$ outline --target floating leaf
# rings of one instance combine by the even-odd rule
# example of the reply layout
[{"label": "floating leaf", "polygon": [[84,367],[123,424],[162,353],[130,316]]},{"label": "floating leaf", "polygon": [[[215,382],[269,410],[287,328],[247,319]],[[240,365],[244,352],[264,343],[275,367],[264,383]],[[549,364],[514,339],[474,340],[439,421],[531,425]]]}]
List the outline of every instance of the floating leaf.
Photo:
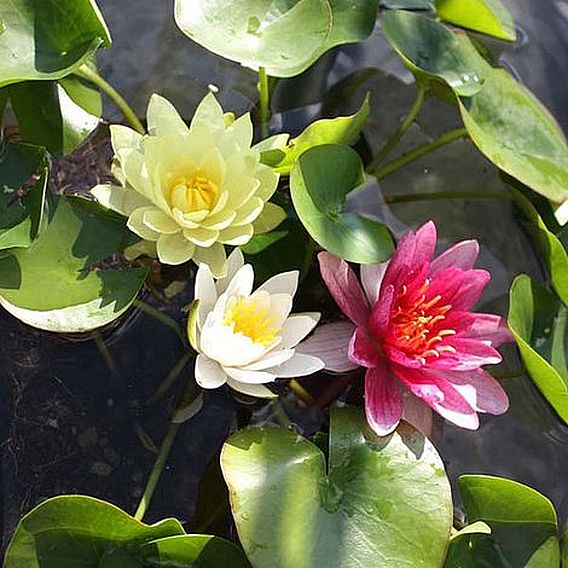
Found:
[{"label": "floating leaf", "polygon": [[382,29],[387,39],[406,64],[416,76],[418,81],[428,84],[433,81],[443,81],[458,95],[471,96],[482,89],[488,66],[464,33],[455,33],[445,26],[430,18],[416,13],[401,11],[386,11],[381,18]]},{"label": "floating leaf", "polygon": [[554,202],[560,203],[568,198],[568,149],[563,133],[549,113],[529,91],[517,82],[504,70],[491,67],[477,52],[465,33],[451,31],[441,23],[416,13],[389,10],[382,18],[383,28],[388,39],[420,82],[433,77],[445,82],[455,93],[465,127],[479,150],[498,167]]},{"label": "floating leaf", "polygon": [[[137,549],[143,543],[164,537],[185,534],[181,525],[176,519],[168,519],[154,525],[148,526],[136,520],[120,509],[108,503],[91,497],[75,495],[65,495],[46,500],[31,511],[22,518],[8,546],[3,568],[61,568],[65,566],[102,566],[109,565],[113,556],[120,554],[131,561],[135,561]],[[135,562],[126,566],[142,566]]]},{"label": "floating leaf", "polygon": [[558,567],[560,562],[560,552],[557,534],[557,520],[554,508],[548,499],[533,489],[508,479],[479,475],[464,475],[458,480],[467,518],[471,522],[484,520],[491,528],[492,535],[475,535],[463,536],[452,541],[446,562],[446,568],[490,567],[494,568],[525,567]]},{"label": "floating leaf", "polygon": [[326,51],[336,45],[363,40],[372,32],[376,16],[377,0],[362,2],[355,0],[295,0],[277,3],[272,0],[228,0],[224,2],[212,2],[208,0],[176,0],[175,9],[176,22],[182,31],[192,39],[212,52],[255,69],[265,67],[269,75],[281,77],[295,76],[305,70]]},{"label": "floating leaf", "polygon": [[130,233],[122,220],[104,213],[94,205],[79,198],[62,198],[58,199],[58,205],[47,227],[29,248],[12,250],[9,255],[0,258],[0,304],[13,315],[28,324],[45,330],[63,332],[83,332],[105,325],[120,316],[134,301],[146,275],[146,271],[138,269],[130,270],[102,269],[93,266],[115,252],[122,250],[130,241]]},{"label": "floating leaf", "polygon": [[144,566],[170,568],[193,566],[207,568],[217,568],[224,566],[231,568],[249,568],[250,564],[241,549],[231,542],[215,536],[205,535],[182,535],[159,539],[142,546],[140,551]]},{"label": "floating leaf", "polygon": [[39,171],[45,164],[46,157],[44,149],[26,144],[10,144],[0,150],[0,250],[16,247],[28,247],[36,237],[41,227],[48,176],[47,168],[43,167],[40,177],[24,198],[20,199],[17,192],[28,180],[32,175]]},{"label": "floating leaf", "polygon": [[[69,153],[82,143],[98,126],[100,117],[100,107],[93,101],[93,97],[101,98],[99,93],[75,79],[66,80],[61,84],[50,81],[33,81],[19,83],[10,87],[10,95],[11,103],[19,123],[21,136],[23,141],[46,147],[53,155],[64,155]],[[76,101],[77,100],[95,110],[99,110],[98,114],[91,114],[80,106]]]},{"label": "floating leaf", "polygon": [[278,428],[252,428],[238,432],[229,438],[222,449],[221,466],[230,491],[232,511],[243,547],[253,565],[277,567],[301,566],[306,568],[367,566],[392,568],[394,558],[397,566],[438,566],[443,562],[452,520],[451,493],[442,462],[431,443],[409,427],[385,438],[378,438],[369,430],[362,412],[352,407],[332,410],[330,430],[330,453],[328,470],[323,454],[317,446],[291,431]]},{"label": "floating leaf", "polygon": [[344,211],[344,203],[348,194],[363,184],[365,180],[362,162],[357,153],[349,147],[337,145],[321,145],[304,152],[297,161],[291,173],[290,183],[292,199],[298,216],[314,240],[327,250],[346,260],[363,264],[377,263],[386,260],[392,252],[393,245],[390,233],[384,225],[356,213]]},{"label": "floating leaf", "polygon": [[527,275],[519,275],[511,286],[508,324],[515,338],[528,373],[542,394],[555,410],[563,421],[568,424],[568,371],[566,367],[565,341],[566,325],[566,308],[555,295],[536,283],[532,282]]},{"label": "floating leaf", "polygon": [[515,41],[516,35],[514,22],[509,12],[500,0],[460,0],[436,0],[436,12],[441,19],[452,24],[479,32],[508,41]]},{"label": "floating leaf", "polygon": [[0,86],[27,80],[39,80],[58,79],[64,77],[88,59],[101,45],[110,46],[110,38],[108,30],[94,0],[0,0],[0,12],[3,31],[0,35]]},{"label": "floating leaf", "polygon": [[280,173],[288,174],[296,161],[304,152],[310,148],[326,144],[339,144],[350,145],[358,139],[370,113],[369,96],[367,94],[360,108],[355,114],[331,119],[321,119],[311,124],[297,137],[289,141],[286,147],[262,152],[261,161],[270,166]]},{"label": "floating leaf", "polygon": [[547,265],[551,283],[556,292],[564,303],[568,306],[568,256],[564,247],[560,240],[550,231],[531,202],[518,190],[515,187],[509,186],[511,192],[516,202],[525,216],[529,229],[534,236],[543,258]]}]

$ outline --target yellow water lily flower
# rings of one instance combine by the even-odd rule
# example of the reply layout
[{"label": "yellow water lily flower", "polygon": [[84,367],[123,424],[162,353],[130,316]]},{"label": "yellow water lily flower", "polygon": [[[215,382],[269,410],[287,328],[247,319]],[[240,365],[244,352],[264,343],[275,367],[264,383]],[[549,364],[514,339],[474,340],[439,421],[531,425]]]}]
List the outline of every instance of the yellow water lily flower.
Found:
[{"label": "yellow water lily flower", "polygon": [[232,115],[226,115],[213,94],[209,93],[200,103],[188,128],[172,105],[160,95],[152,95],[147,111],[148,135],[141,135],[130,128],[120,125],[111,125],[111,136],[115,157],[113,172],[119,184],[98,185],[91,191],[102,205],[128,217],[127,226],[142,239],[140,250],[147,251],[154,246],[160,261],[167,264],[181,264],[191,259],[197,263],[207,265],[216,277],[226,273],[226,256],[224,245],[238,246],[247,243],[255,232],[267,231],[277,225],[286,215],[278,206],[267,202],[276,189],[279,177],[270,167],[260,163],[260,147],[252,147],[253,127],[248,113],[235,120]]},{"label": "yellow water lily flower", "polygon": [[317,357],[297,352],[296,347],[315,327],[320,317],[317,312],[290,314],[298,282],[299,271],[284,272],[273,276],[253,292],[254,273],[251,264],[245,264],[241,249],[235,249],[228,259],[228,272],[226,277],[215,281],[207,266],[200,266],[197,272],[195,284],[195,298],[198,302],[194,346],[198,353],[195,366],[195,377],[198,384],[207,389],[214,389],[226,383],[235,390],[255,397],[270,398],[276,396],[263,384],[272,382],[277,378],[288,378],[308,375],[322,369],[325,363]]}]

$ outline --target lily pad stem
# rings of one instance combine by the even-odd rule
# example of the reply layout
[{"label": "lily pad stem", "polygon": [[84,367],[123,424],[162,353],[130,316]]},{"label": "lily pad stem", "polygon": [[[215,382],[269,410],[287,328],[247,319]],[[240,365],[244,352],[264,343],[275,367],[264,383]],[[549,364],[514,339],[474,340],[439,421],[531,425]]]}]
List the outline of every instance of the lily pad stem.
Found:
[{"label": "lily pad stem", "polygon": [[460,128],[448,132],[430,142],[415,148],[407,153],[392,161],[382,168],[375,170],[369,167],[366,171],[375,177],[379,180],[384,178],[407,165],[408,164],[441,147],[454,141],[468,136],[468,131],[464,128]]},{"label": "lily pad stem", "polygon": [[132,128],[141,134],[145,134],[145,129],[136,114],[121,95],[102,77],[93,69],[84,63],[74,73],[78,76],[83,78],[94,84],[114,102]]},{"label": "lily pad stem", "polygon": [[268,137],[269,133],[269,127],[268,127],[270,116],[270,111],[269,100],[270,96],[268,82],[268,76],[264,67],[260,67],[258,74],[259,78],[258,85],[258,89],[260,97],[260,119],[261,135],[263,139]]},{"label": "lily pad stem", "polygon": [[174,441],[181,424],[172,422],[163,440],[156,460],[147,483],[142,497],[133,517],[141,522],[147,510],[166,463]]},{"label": "lily pad stem", "polygon": [[174,331],[179,338],[181,343],[185,345],[186,341],[181,327],[174,319],[164,314],[154,307],[140,300],[135,300],[134,305],[136,308],[160,322]]},{"label": "lily pad stem", "polygon": [[418,89],[415,101],[402,121],[399,127],[391,137],[379,151],[368,166],[368,171],[372,172],[377,169],[379,165],[390,153],[396,146],[406,132],[411,126],[423,105],[427,92],[426,86],[418,85]]}]

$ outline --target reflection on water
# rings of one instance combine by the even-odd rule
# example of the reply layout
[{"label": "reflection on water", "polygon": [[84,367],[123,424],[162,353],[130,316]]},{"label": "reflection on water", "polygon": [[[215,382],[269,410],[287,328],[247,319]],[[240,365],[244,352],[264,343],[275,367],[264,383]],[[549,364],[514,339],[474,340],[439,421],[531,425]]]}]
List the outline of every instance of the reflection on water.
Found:
[{"label": "reflection on water", "polygon": [[[2,312],[0,332],[2,425],[4,530],[9,535],[20,514],[45,497],[64,492],[82,492],[104,497],[133,512],[154,457],[151,447],[162,439],[172,395],[151,408],[144,404],[184,353],[174,333],[146,315],[138,314],[114,333],[104,333],[108,354],[101,353],[94,340],[76,343],[29,329]],[[119,87],[142,115],[149,95],[156,90],[172,100],[189,117],[211,82],[218,85],[223,106],[243,113],[255,98],[255,74],[213,56],[188,41],[174,26],[171,6],[149,0],[99,0],[114,36],[114,46],[100,56],[102,74]],[[510,477],[539,489],[555,501],[563,520],[568,514],[567,488],[561,481],[568,470],[568,432],[525,376],[503,380],[512,404],[506,416],[483,419],[480,433],[471,433],[446,424],[439,429],[437,442],[453,479],[461,473],[491,473]],[[414,97],[412,77],[377,31],[366,43],[341,49],[326,57],[303,78],[283,82],[276,91],[275,105],[284,111],[274,116],[272,126],[295,132],[318,113],[342,113],[356,109],[366,91],[373,91],[373,110],[365,135],[369,147],[376,148],[392,133]],[[485,309],[506,312],[508,287],[515,275],[523,271],[537,278],[542,274],[528,239],[517,224],[510,203],[496,200],[418,202],[387,207],[374,190],[361,194],[353,205],[386,220],[397,234],[430,218],[435,220],[446,243],[473,236],[481,241],[480,265],[491,269],[494,277],[485,297]],[[568,129],[568,85],[567,81],[568,10],[564,1],[508,0],[519,25],[519,42],[505,50],[502,59],[543,101]],[[251,408],[240,405],[223,392],[207,393],[202,413],[185,425],[147,520],[173,514],[185,521],[192,515],[199,477],[229,432],[241,423],[242,414],[253,413],[257,422],[275,418],[262,403]],[[466,141],[456,142],[380,183],[384,195],[438,191],[503,190],[492,166]],[[459,118],[440,102],[430,101],[400,145],[401,152],[459,125]],[[298,410],[288,396],[282,403],[291,418],[313,432],[322,418],[321,413]],[[191,285],[164,309],[182,324],[181,306],[190,300]],[[498,371],[512,374],[522,366],[510,346],[506,365]],[[191,370],[191,363],[178,379],[173,392],[178,392]],[[105,115],[121,119],[110,106]],[[109,369],[109,353],[115,370]]]}]

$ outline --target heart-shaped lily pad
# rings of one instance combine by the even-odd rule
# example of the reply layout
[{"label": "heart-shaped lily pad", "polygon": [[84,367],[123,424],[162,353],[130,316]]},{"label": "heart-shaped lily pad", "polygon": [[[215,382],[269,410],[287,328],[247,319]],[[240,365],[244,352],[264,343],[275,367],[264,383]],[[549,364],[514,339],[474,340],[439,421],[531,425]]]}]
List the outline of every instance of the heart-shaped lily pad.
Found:
[{"label": "heart-shaped lily pad", "polygon": [[78,495],[65,495],[46,500],[22,518],[9,544],[3,564],[3,568],[74,568],[92,566],[103,568],[139,568],[152,566],[166,568],[181,566],[188,567],[217,568],[222,565],[232,568],[247,568],[249,565],[241,550],[231,543],[220,538],[207,535],[187,535],[177,519],[167,519],[153,525],[147,525],[135,519],[112,504],[90,497]]},{"label": "heart-shaped lily pad", "polygon": [[0,86],[27,80],[58,79],[64,77],[86,60],[102,45],[110,46],[110,36],[106,25],[94,0],[0,0]]},{"label": "heart-shaped lily pad", "polygon": [[326,469],[324,455],[317,446],[291,431],[277,428],[252,428],[235,433],[224,445],[221,457],[222,470],[230,490],[232,511],[241,541],[253,566],[316,568],[328,566],[336,568],[369,566],[375,568],[399,566],[440,566],[443,562],[452,523],[452,506],[450,489],[441,459],[430,442],[414,430],[404,427],[390,437],[378,438],[368,429],[362,411],[352,408],[340,408],[331,413],[329,463]]},{"label": "heart-shaped lily pad", "polygon": [[128,270],[108,269],[96,265],[114,253],[124,249],[131,241],[131,234],[125,226],[123,220],[104,212],[94,204],[81,199],[63,197],[58,199],[57,207],[48,225],[28,249],[12,249],[10,253],[0,259],[0,304],[17,318],[32,326],[51,331],[64,332],[83,332],[105,325],[120,316],[134,301],[145,278],[147,271],[139,269]]}]

